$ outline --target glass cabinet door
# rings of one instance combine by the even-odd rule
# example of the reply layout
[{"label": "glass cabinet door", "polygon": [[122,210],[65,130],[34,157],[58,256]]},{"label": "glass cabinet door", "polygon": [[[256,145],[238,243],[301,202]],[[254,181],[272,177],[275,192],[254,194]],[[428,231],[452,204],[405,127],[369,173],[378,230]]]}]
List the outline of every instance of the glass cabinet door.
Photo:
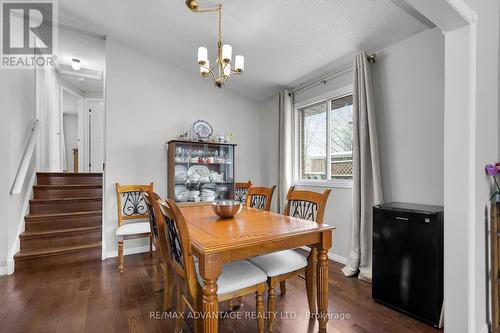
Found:
[{"label": "glass cabinet door", "polygon": [[175,183],[175,200],[178,202],[212,202],[217,200],[232,199],[234,196],[234,146],[230,145],[222,145],[191,142],[177,142],[175,145],[174,163],[175,167],[174,179]]}]

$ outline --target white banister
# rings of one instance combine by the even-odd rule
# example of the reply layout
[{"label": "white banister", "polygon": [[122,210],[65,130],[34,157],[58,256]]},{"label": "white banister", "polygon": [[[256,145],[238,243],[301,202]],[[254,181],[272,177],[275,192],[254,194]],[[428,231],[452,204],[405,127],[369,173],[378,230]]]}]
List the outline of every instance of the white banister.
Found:
[{"label": "white banister", "polygon": [[32,126],[30,137],[27,145],[25,149],[17,171],[10,193],[12,195],[16,195],[21,193],[22,189],[34,150],[39,139],[38,131],[39,133],[39,121],[40,120],[36,119],[33,128]]}]

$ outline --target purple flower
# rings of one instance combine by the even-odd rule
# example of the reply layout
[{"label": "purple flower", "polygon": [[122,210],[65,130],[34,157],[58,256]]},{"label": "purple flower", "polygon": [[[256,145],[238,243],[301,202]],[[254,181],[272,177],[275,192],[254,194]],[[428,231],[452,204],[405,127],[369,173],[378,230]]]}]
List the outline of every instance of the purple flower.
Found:
[{"label": "purple flower", "polygon": [[486,165],[485,170],[488,175],[494,177],[497,175],[498,171],[496,166],[491,164],[487,164],[489,165]]}]

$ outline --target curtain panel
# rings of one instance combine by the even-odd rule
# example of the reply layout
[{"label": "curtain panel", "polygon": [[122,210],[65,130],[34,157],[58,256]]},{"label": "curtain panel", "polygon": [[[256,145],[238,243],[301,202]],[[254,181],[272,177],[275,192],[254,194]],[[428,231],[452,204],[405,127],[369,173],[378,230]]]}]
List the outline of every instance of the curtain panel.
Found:
[{"label": "curtain panel", "polygon": [[293,180],[293,98],[293,94],[286,90],[279,93],[279,141],[278,178],[278,212],[282,213],[285,206],[286,196]]},{"label": "curtain panel", "polygon": [[354,82],[353,87],[353,203],[352,232],[350,246],[350,253],[347,265],[342,270],[346,276],[353,276],[359,272],[358,278],[371,282],[372,274],[372,206],[382,203],[383,199],[380,171],[378,147],[373,96],[373,90],[370,65],[365,52],[356,55],[353,65]]}]

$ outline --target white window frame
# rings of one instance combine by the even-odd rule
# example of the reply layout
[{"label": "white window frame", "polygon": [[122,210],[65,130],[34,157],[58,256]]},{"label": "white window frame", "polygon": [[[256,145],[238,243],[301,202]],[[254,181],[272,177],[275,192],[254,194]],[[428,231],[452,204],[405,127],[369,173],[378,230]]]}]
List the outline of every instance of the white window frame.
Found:
[{"label": "white window frame", "polygon": [[[349,85],[325,94],[294,104],[293,122],[294,126],[293,135],[293,148],[294,152],[293,181],[294,185],[300,186],[317,187],[340,188],[352,188],[353,183],[352,179],[332,179],[320,180],[302,179],[300,178],[301,172],[301,137],[300,110],[312,105],[328,101],[328,100],[337,99],[353,94],[353,85]],[[330,149],[330,143],[327,141],[327,149]],[[328,119],[329,112],[328,111],[327,117]]]}]

